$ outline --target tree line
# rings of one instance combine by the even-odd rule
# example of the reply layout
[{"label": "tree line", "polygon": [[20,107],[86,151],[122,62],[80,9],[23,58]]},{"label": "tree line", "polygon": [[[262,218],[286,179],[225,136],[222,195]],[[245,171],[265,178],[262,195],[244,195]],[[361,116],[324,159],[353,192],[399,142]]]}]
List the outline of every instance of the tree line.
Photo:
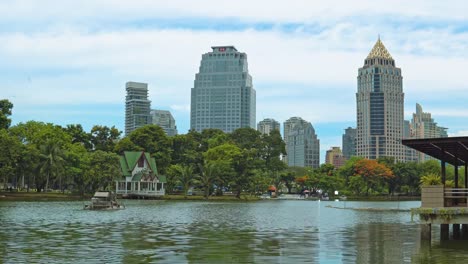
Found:
[{"label": "tree line", "polygon": [[[438,161],[432,160],[420,164],[396,162],[390,157],[373,160],[353,157],[342,167],[338,169],[329,164],[324,164],[317,168],[288,167],[280,158],[286,154],[285,144],[279,131],[275,130],[268,134],[263,134],[251,128],[240,128],[229,134],[217,129],[207,129],[200,132],[192,130],[185,134],[168,137],[160,126],[152,125],[143,126],[122,138],[122,132],[114,127],[96,125],[87,133],[80,124],[73,124],[62,127],[54,124],[32,121],[11,126],[10,116],[13,105],[7,100],[0,100],[0,182],[4,187],[34,189],[39,192],[46,190],[74,191],[82,194],[100,189],[113,188],[113,181],[121,176],[119,157],[124,151],[145,151],[155,158],[159,173],[167,178],[166,193],[178,192],[187,195],[189,189],[196,188],[207,198],[212,195],[222,195],[227,192],[232,193],[238,197],[243,193],[254,195],[264,193],[272,186],[289,193],[300,193],[307,189],[313,193],[320,191],[332,193],[335,189],[346,195],[391,195],[398,194],[419,195],[421,175],[440,174],[440,165]],[[453,179],[453,168],[448,167],[447,179]],[[460,172],[460,182],[464,182],[464,173]]]}]

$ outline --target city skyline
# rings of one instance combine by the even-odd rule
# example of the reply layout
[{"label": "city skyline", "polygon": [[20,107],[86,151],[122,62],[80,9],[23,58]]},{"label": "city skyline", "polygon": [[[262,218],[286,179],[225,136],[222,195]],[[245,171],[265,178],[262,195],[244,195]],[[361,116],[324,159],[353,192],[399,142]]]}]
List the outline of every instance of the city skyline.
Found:
[{"label": "city skyline", "polygon": [[323,152],[330,147],[341,145],[341,136],[347,126],[356,127],[355,109],[356,71],[379,35],[404,70],[405,120],[410,120],[415,103],[420,103],[442,125],[449,128],[449,135],[468,135],[468,129],[465,125],[468,118],[465,93],[467,80],[463,71],[468,67],[467,59],[468,39],[467,17],[463,12],[467,6],[462,1],[445,4],[416,1],[402,5],[395,4],[382,9],[380,5],[371,1],[318,3],[296,2],[286,5],[268,2],[269,8],[260,14],[256,10],[267,3],[261,1],[250,3],[252,10],[244,10],[242,2],[226,11],[203,1],[193,4],[174,1],[165,5],[157,1],[138,4],[118,1],[111,6],[102,1],[86,1],[79,4],[45,1],[40,3],[17,1],[0,4],[2,28],[0,50],[2,60],[0,73],[4,83],[0,89],[1,97],[8,99],[14,104],[12,120],[15,124],[33,119],[62,125],[80,123],[88,130],[95,124],[113,126],[124,132],[124,91],[121,87],[128,79],[148,83],[153,108],[170,110],[177,121],[179,133],[186,133],[189,127],[190,88],[202,54],[211,46],[233,45],[249,55],[249,69],[257,95],[257,121],[270,117],[282,122],[292,116],[300,116],[312,123],[321,142]]}]

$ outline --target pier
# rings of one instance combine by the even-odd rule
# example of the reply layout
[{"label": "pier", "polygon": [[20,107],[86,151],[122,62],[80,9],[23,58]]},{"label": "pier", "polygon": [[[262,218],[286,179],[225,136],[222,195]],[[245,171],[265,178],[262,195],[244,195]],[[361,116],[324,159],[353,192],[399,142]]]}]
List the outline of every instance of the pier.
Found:
[{"label": "pier", "polygon": [[[402,140],[402,144],[431,156],[441,161],[441,185],[425,186],[421,187],[421,208],[412,208],[412,216],[418,216],[421,224],[421,240],[431,240],[431,229],[432,225],[440,225],[440,239],[445,240],[454,239],[452,240],[468,239],[468,172],[467,168],[468,160],[468,137],[452,137],[446,138],[412,139]],[[446,163],[454,166],[455,177],[454,178],[455,185],[453,188],[445,186],[446,180]],[[464,181],[464,188],[459,187],[459,173],[458,171],[460,166],[464,166],[465,170]],[[452,230],[450,237],[450,226]]]}]

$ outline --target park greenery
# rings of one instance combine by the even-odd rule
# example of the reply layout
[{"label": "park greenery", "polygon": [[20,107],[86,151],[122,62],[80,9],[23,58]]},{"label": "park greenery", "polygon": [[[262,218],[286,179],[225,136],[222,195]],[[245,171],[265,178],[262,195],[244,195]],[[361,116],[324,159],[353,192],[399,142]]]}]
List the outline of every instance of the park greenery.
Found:
[{"label": "park greenery", "polygon": [[[114,127],[96,125],[87,133],[80,124],[72,124],[64,126],[34,121],[12,125],[10,118],[14,104],[6,100],[0,100],[0,187],[16,190],[43,192],[53,190],[57,192],[71,192],[80,194],[91,193],[99,189],[112,189],[113,181],[120,176],[119,157],[124,151],[145,151],[156,159],[159,174],[167,176],[166,192],[170,194],[180,194],[186,196],[195,190],[206,198],[230,194],[239,198],[243,194],[257,195],[266,193],[271,186],[275,186],[279,193],[301,193],[306,189],[312,193],[327,192],[332,195],[336,189],[340,194],[354,196],[397,195],[420,195],[420,184],[434,184],[440,174],[440,165],[438,161],[430,160],[423,163],[407,162],[397,162],[391,157],[369,160],[358,157],[351,157],[342,168],[335,168],[329,164],[323,164],[318,168],[288,167],[280,158],[286,154],[285,144],[278,130],[265,135],[251,128],[240,128],[229,134],[217,129],[207,129],[200,132],[192,130],[185,134],[168,137],[160,126],[148,125],[137,129],[124,137],[121,131]],[[454,170],[450,165],[447,169],[447,179],[453,181]],[[464,182],[464,173],[461,167],[460,183]]]}]

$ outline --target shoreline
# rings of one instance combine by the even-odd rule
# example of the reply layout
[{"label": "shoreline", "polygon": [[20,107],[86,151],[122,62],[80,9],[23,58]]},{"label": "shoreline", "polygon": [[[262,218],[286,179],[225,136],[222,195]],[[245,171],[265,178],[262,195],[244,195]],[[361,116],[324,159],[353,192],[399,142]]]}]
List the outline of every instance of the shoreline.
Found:
[{"label": "shoreline", "polygon": [[[82,196],[77,194],[48,192],[49,193],[25,192],[0,192],[0,202],[5,201],[86,201],[90,199],[91,195]],[[237,198],[231,195],[217,196],[212,196],[208,199],[206,199],[202,196],[189,196],[185,197],[182,195],[166,195],[161,197],[156,197],[148,199],[140,199],[143,200],[156,200],[179,201],[218,201],[241,202],[251,202],[265,200],[255,196],[246,195],[242,195],[241,198]],[[419,196],[352,196],[347,198],[347,200],[339,200],[342,201],[372,201],[376,202],[381,201],[381,202],[392,201],[420,201],[421,197]],[[330,197],[330,201],[334,201],[335,199],[339,199],[339,197]],[[281,200],[276,198],[266,199],[267,200],[272,201]],[[132,200],[133,199],[123,199],[124,200]]]}]

